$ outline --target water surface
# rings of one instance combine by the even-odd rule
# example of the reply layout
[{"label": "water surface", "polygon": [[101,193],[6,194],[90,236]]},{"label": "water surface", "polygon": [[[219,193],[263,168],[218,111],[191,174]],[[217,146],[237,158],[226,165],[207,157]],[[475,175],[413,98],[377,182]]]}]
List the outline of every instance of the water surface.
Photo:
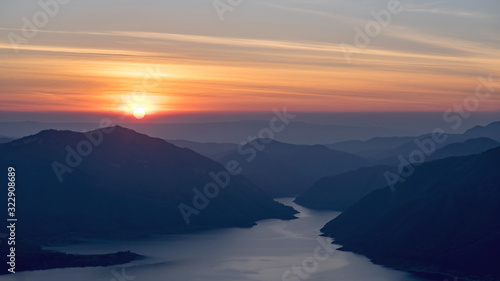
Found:
[{"label": "water surface", "polygon": [[[122,266],[58,269],[18,273],[0,277],[1,280],[72,281],[153,281],[168,280],[191,281],[241,281],[246,280],[279,281],[284,280],[297,281],[301,280],[318,281],[407,281],[424,280],[403,272],[393,270],[371,263],[366,257],[347,252],[331,251],[329,244],[331,239],[322,237],[322,242],[318,242],[319,229],[327,222],[339,214],[339,212],[311,210],[294,204],[292,197],[277,200],[300,211],[299,219],[289,221],[273,220],[260,221],[257,226],[249,229],[232,228],[215,230],[192,234],[157,236],[139,240],[127,241],[91,241],[84,244],[60,246],[49,249],[80,254],[97,254],[129,250],[148,257]],[[333,249],[338,246],[332,245]]]}]

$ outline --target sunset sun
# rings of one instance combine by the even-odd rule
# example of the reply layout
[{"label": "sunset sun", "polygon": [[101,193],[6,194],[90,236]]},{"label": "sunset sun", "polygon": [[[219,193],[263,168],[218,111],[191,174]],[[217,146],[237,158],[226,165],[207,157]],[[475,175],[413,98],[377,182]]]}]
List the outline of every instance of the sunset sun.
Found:
[{"label": "sunset sun", "polygon": [[148,95],[144,94],[139,95],[135,94],[132,94],[121,97],[123,104],[120,108],[127,114],[131,114],[137,119],[143,119],[147,115],[151,115],[154,109],[153,103]]},{"label": "sunset sun", "polygon": [[146,114],[145,109],[141,107],[137,107],[133,109],[133,113],[134,117],[138,119],[142,119]]}]

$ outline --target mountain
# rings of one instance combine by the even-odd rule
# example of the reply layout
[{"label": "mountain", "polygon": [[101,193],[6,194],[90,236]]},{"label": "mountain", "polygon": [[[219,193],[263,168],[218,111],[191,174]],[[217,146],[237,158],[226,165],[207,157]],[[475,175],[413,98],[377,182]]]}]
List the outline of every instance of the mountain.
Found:
[{"label": "mountain", "polygon": [[387,170],[395,174],[397,170],[394,166],[376,165],[378,166],[360,168],[354,171],[350,171],[339,175],[322,178],[316,182],[305,192],[297,197],[294,202],[305,207],[317,209],[328,209],[332,210],[343,211],[347,209],[373,190],[385,187],[387,184],[384,174]]},{"label": "mountain", "polygon": [[186,148],[180,148],[161,139],[153,138],[119,126],[115,126],[85,133],[66,131],[47,130],[0,146],[0,166],[5,167],[13,166],[16,171],[16,195],[19,199],[16,208],[16,216],[23,219],[18,226],[19,239],[43,240],[86,235],[101,237],[118,237],[139,234],[162,234],[221,227],[249,227],[259,220],[273,218],[292,219],[296,211],[273,200],[257,186],[241,175],[230,176],[223,166]]},{"label": "mountain", "polygon": [[2,143],[6,143],[11,141],[15,139],[13,138],[2,135],[0,135],[0,144]]},{"label": "mountain", "polygon": [[[398,164],[398,155],[407,156],[414,151],[422,149],[415,142],[422,142],[428,140],[432,140],[432,134],[430,133],[412,137],[378,137],[363,141],[348,141],[326,145],[330,148],[345,151],[376,160],[380,164],[393,165]],[[500,142],[500,122],[494,122],[484,126],[477,126],[468,130],[462,134],[444,134],[443,138],[446,138],[444,142],[437,142],[433,141],[435,145],[435,149],[440,149],[450,144],[464,142],[470,139],[479,138],[488,138]],[[430,158],[426,158],[427,162]]]},{"label": "mountain", "polygon": [[440,159],[457,156],[463,156],[481,153],[490,149],[500,146],[500,143],[496,141],[489,138],[477,138],[473,139],[469,139],[464,142],[450,144],[442,148],[435,151],[429,158],[429,160],[435,160]]},{"label": "mountain", "polygon": [[472,138],[487,137],[492,139],[498,142],[500,142],[500,121],[496,122],[494,122],[489,124],[485,126],[476,126],[466,131],[463,135],[467,138]]},{"label": "mountain", "polygon": [[[305,207],[320,209],[329,209],[343,211],[358,201],[373,190],[387,186],[387,182],[383,174],[387,171],[397,174],[396,166],[378,165],[371,167],[364,167],[354,171],[350,171],[339,175],[322,178],[313,184],[313,186],[296,198],[294,202]],[[462,143],[454,143],[437,150],[429,157],[429,161],[451,157],[478,154],[487,150],[500,146],[500,143],[488,138],[478,138],[476,139],[470,139]]]},{"label": "mountain", "polygon": [[[114,124],[126,127],[147,135],[169,140],[186,140],[205,143],[209,142],[224,143],[234,143],[238,144],[246,140],[252,135],[256,135],[264,128],[271,128],[271,126],[283,127],[275,136],[276,140],[299,144],[307,144],[330,143],[356,139],[368,139],[373,136],[395,136],[412,134],[411,132],[388,128],[372,127],[347,126],[299,121],[292,118],[285,121],[271,122],[274,120],[286,118],[287,113],[279,111],[269,113],[269,119],[259,120],[249,120],[222,122],[178,123],[139,123],[130,119],[125,122],[119,118],[113,118]],[[81,131],[87,131],[97,127],[97,123],[66,123],[20,122],[0,122],[0,132],[10,136],[24,136],[34,134],[42,130],[51,129]]]},{"label": "mountain", "polygon": [[242,170],[242,174],[248,177],[269,194],[274,197],[278,197],[295,196],[303,192],[319,179],[323,177],[338,174],[364,166],[368,166],[371,162],[359,156],[344,152],[332,150],[324,146],[318,145],[296,145],[284,143],[268,139],[257,139],[217,159],[221,163],[226,163],[230,161],[235,160],[241,163]]},{"label": "mountain", "polygon": [[353,206],[325,225],[321,232],[335,239],[335,243],[343,245],[343,249],[363,254],[378,263],[410,271],[445,274],[451,276],[467,276],[469,280],[499,280],[498,253],[500,249],[500,166],[500,148],[496,148],[477,155],[448,158],[425,163],[418,167],[412,176],[395,185],[395,193],[387,187],[373,191]]},{"label": "mountain", "polygon": [[[379,159],[379,163],[392,165],[399,162],[398,157],[400,155],[407,157],[416,150],[419,150],[425,153],[425,148],[422,148],[423,144],[431,142],[433,143],[434,149],[428,156],[426,153],[425,161],[433,160],[446,157],[457,156],[479,153],[489,148],[496,147],[492,141],[485,141],[485,138],[495,141],[491,137],[495,137],[493,127],[496,127],[496,123],[492,123],[479,131],[485,135],[476,138],[475,134],[466,133],[462,134],[445,134],[441,136],[444,141],[440,142],[434,141],[433,133],[420,136],[411,141],[390,150],[380,151],[375,155]],[[446,149],[438,154],[438,156],[434,155],[441,149]],[[480,137],[480,140],[470,141],[466,141],[476,139]],[[444,148],[451,145],[452,147]]]},{"label": "mountain", "polygon": [[207,143],[195,142],[191,141],[181,140],[167,140],[168,142],[180,147],[184,148],[188,148],[204,156],[208,157],[212,159],[217,159],[218,157],[236,149],[238,145],[231,143],[213,143],[215,142]]},{"label": "mountain", "polygon": [[6,143],[11,141],[14,140],[13,138],[5,137],[0,136],[0,144],[2,143]]},{"label": "mountain", "polygon": [[406,136],[401,137],[375,137],[365,141],[357,140],[351,140],[332,144],[324,145],[333,150],[338,150],[360,155],[366,156],[370,156],[374,152],[393,149],[402,145],[409,142],[413,141],[416,137]]}]

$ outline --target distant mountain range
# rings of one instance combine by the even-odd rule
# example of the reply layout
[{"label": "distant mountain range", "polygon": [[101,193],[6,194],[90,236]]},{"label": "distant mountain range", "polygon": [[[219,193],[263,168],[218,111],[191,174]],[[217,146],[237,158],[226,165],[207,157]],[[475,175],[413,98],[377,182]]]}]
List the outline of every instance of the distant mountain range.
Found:
[{"label": "distant mountain range", "polygon": [[414,136],[404,136],[400,137],[375,137],[365,141],[359,140],[351,140],[330,144],[324,145],[330,148],[335,150],[339,150],[349,152],[355,154],[367,156],[371,157],[375,153],[382,151],[390,150],[412,141],[417,137]]},{"label": "distant mountain range", "polygon": [[450,276],[466,276],[470,280],[500,280],[500,269],[497,256],[500,249],[500,148],[496,148],[477,155],[448,158],[424,163],[416,169],[413,175],[404,182],[396,184],[394,193],[388,187],[373,191],[340,215],[325,225],[322,231],[325,235],[335,238],[335,243],[343,245],[343,250],[364,254],[375,262],[397,268],[415,272],[444,274]]},{"label": "distant mountain range", "polygon": [[492,139],[498,142],[500,142],[500,120],[499,122],[495,122],[491,123],[486,126],[476,126],[466,131],[464,134],[467,138],[474,138],[487,137]]},{"label": "distant mountain range", "polygon": [[167,140],[167,142],[171,143],[177,146],[190,149],[200,154],[212,159],[216,159],[221,157],[236,149],[239,145],[231,143],[219,143],[211,142],[205,143],[197,142],[182,140]]},{"label": "distant mountain range", "polygon": [[477,138],[469,139],[463,142],[454,143],[447,145],[440,149],[436,150],[429,158],[429,160],[436,160],[445,158],[450,157],[471,155],[480,153],[496,147],[500,146],[499,142],[489,138],[479,137],[481,138]]},{"label": "distant mountain range", "polygon": [[[16,167],[18,188],[15,192],[19,199],[17,213],[22,219],[18,232],[24,238],[43,240],[82,234],[103,237],[123,236],[135,233],[170,233],[220,227],[246,227],[254,225],[257,220],[273,218],[292,219],[296,211],[273,200],[258,187],[243,176],[231,176],[226,188],[220,188],[220,194],[209,200],[206,195],[196,195],[195,189],[203,194],[205,185],[215,181],[210,172],[215,174],[226,170],[223,166],[188,149],[180,148],[161,139],[153,138],[119,126],[104,129],[112,132],[103,134],[102,142],[97,145],[86,146],[81,143],[90,144],[86,134],[68,131],[49,130],[0,145],[0,163],[2,167]],[[200,214],[192,214],[188,225],[179,208],[179,204],[196,208],[193,199],[197,199],[198,205],[208,204],[205,208],[194,209]],[[53,168],[56,160],[60,164],[59,171],[71,168],[72,172],[63,173],[61,183]],[[96,130],[87,135],[99,135],[100,131]],[[226,181],[225,177],[220,177],[220,181]],[[216,193],[212,187],[210,195]]]},{"label": "distant mountain range", "polygon": [[[224,143],[202,143],[178,140],[172,141],[182,147],[187,147],[199,153],[223,163],[235,158],[243,163],[244,173],[272,196],[279,197],[301,195],[296,199],[296,203],[313,208],[322,208],[338,210],[343,210],[354,203],[372,190],[386,186],[386,181],[383,175],[386,170],[396,173],[395,168],[398,164],[397,155],[406,156],[417,148],[415,140],[427,139],[431,135],[427,134],[417,137],[397,137],[385,138],[379,137],[364,141],[349,141],[327,146],[334,151],[321,150],[321,146],[309,146],[288,144],[275,141],[265,147],[262,151],[258,151],[256,159],[248,163],[238,151],[236,144]],[[493,123],[487,126],[474,128],[475,134],[466,133],[461,135],[447,135],[448,141],[441,143],[436,143],[436,150],[424,160],[429,161],[448,157],[477,154],[500,145],[497,141],[485,137],[468,139],[483,132],[487,136],[495,137],[497,123]],[[382,158],[378,160],[368,157],[377,155]],[[381,166],[367,167],[378,162]],[[354,157],[357,155],[365,155],[365,157]],[[340,154],[341,150],[349,153]],[[305,161],[295,161],[301,158]],[[366,167],[356,171],[360,167]],[[346,176],[341,174],[347,172]]]},{"label": "distant mountain range", "polygon": [[[262,128],[269,128],[270,120],[252,120],[225,122],[181,123],[139,123],[135,122],[125,123],[120,119],[112,120],[114,125],[120,125],[151,136],[171,140],[185,140],[199,142],[233,143],[238,144],[257,134]],[[354,139],[368,139],[374,136],[401,136],[411,134],[413,132],[377,127],[367,127],[345,126],[329,124],[320,124],[297,121],[292,121],[284,129],[275,135],[275,140],[297,144],[315,144],[339,142]],[[0,122],[0,134],[11,136],[20,137],[37,133],[42,130],[51,129],[81,131],[88,131],[99,127],[99,120],[94,123],[52,123],[30,122]]]},{"label": "distant mountain range", "polygon": [[[328,148],[344,151],[376,160],[381,164],[396,164],[398,155],[407,155],[418,148],[415,142],[430,138],[432,134],[424,134],[424,135],[413,137],[378,137],[363,141],[354,140],[336,143],[327,145]],[[446,141],[442,143],[436,143],[436,149],[440,149],[447,145],[455,143],[463,142],[470,139],[479,138],[488,138],[498,142],[500,142],[500,122],[494,122],[484,126],[477,126],[472,128],[461,134],[445,134]]]},{"label": "distant mountain range", "polygon": [[338,174],[364,166],[369,166],[371,162],[359,156],[340,151],[335,151],[320,145],[298,145],[288,144],[272,140],[264,140],[258,139],[215,159],[219,162],[224,163],[234,160],[238,161],[243,169],[242,173],[258,185],[269,194],[274,197],[278,197],[295,196],[303,192],[317,180],[325,176]]},{"label": "distant mountain range", "polygon": [[[337,210],[341,211],[345,210],[373,190],[384,187],[388,185],[385,175],[386,171],[395,174],[399,174],[395,165],[377,165],[370,167],[366,167],[334,176],[322,178],[313,184],[314,185],[295,199],[295,203],[311,208]],[[462,143],[453,143],[436,150],[427,160],[431,161],[445,158],[478,154],[492,148],[499,147],[500,143],[488,138],[478,138],[476,139],[469,139]]]}]

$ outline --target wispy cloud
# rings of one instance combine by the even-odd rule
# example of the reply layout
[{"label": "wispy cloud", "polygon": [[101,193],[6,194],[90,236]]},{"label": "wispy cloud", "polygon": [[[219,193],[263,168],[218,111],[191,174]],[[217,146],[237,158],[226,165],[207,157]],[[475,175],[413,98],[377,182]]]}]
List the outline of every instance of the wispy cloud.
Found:
[{"label": "wispy cloud", "polygon": [[[53,31],[45,30],[46,33],[116,37],[139,38],[151,40],[182,42],[195,44],[214,45],[220,45],[250,49],[254,48],[261,49],[278,49],[296,51],[309,51],[322,53],[332,57],[332,53],[343,54],[342,44],[304,41],[305,42],[295,41],[271,40],[243,38],[165,33],[153,32],[125,31],[87,32],[83,31],[77,32]],[[402,26],[396,26],[386,31],[386,35],[440,47],[452,50],[470,53],[471,54],[496,54],[496,50],[482,45],[477,42],[473,42],[451,38],[440,37],[429,34],[424,34],[416,30]],[[166,54],[166,52],[159,52],[111,48],[107,49],[97,48],[89,48],[34,45],[20,46],[20,50],[88,54],[103,54],[145,57],[152,56],[161,56]],[[450,60],[458,59],[451,54],[447,56],[401,51],[394,49],[368,48],[362,51],[365,54],[382,56],[401,57],[407,57]],[[7,49],[11,48],[10,44],[0,43],[0,49]]]},{"label": "wispy cloud", "polygon": [[488,18],[491,16],[489,15],[484,13],[460,10],[453,10],[442,8],[407,8],[406,11],[410,12],[423,13],[427,13],[441,15],[460,17],[471,18],[478,18],[483,19]]}]

